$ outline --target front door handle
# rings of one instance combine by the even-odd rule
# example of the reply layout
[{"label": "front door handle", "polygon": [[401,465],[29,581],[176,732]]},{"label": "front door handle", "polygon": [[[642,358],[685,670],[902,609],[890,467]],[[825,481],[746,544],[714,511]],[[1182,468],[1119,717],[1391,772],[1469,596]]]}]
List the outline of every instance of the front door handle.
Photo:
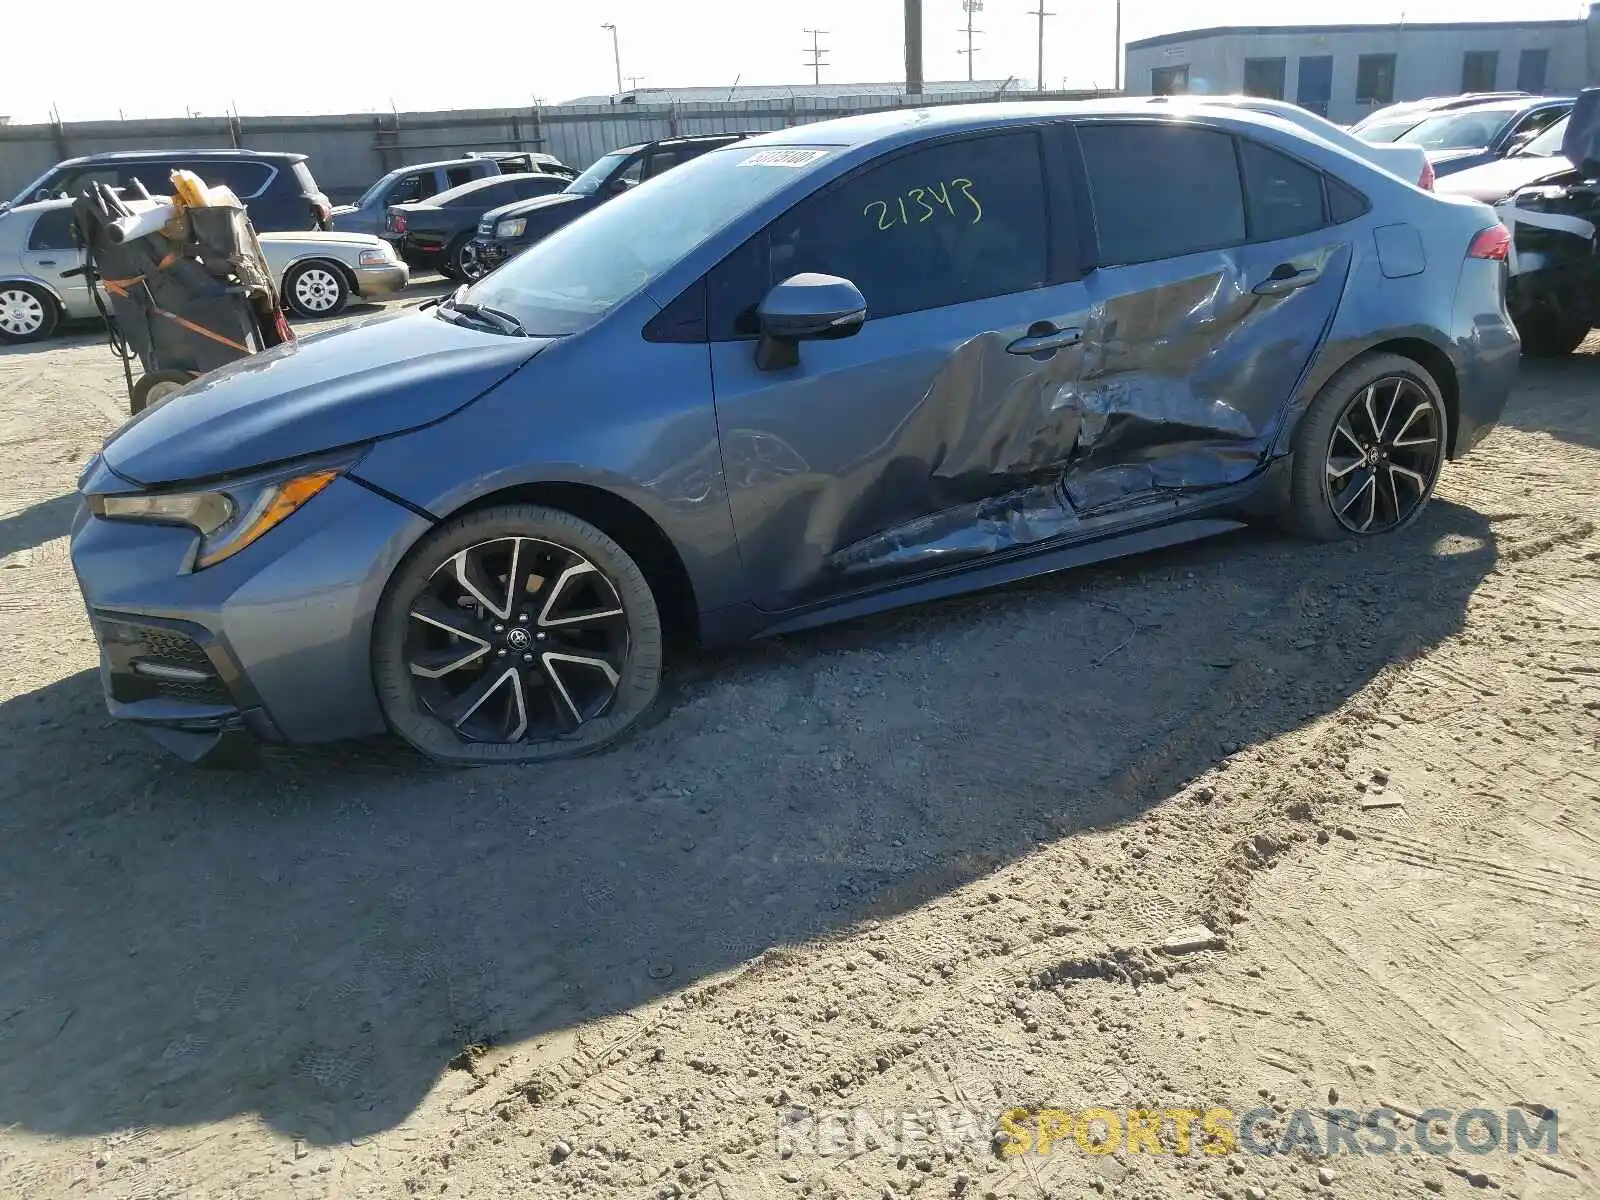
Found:
[{"label": "front door handle", "polygon": [[1321,268],[1296,269],[1286,263],[1276,268],[1270,276],[1253,288],[1253,294],[1267,296],[1283,296],[1318,281],[1322,273]]},{"label": "front door handle", "polygon": [[1060,349],[1078,345],[1082,339],[1082,331],[1079,327],[1053,330],[1035,335],[1025,336],[1014,341],[1006,347],[1008,352],[1017,355],[1030,355],[1042,353],[1050,353]]},{"label": "front door handle", "polygon": [[38,262],[40,266],[56,266],[56,260],[52,259],[39,259]]}]

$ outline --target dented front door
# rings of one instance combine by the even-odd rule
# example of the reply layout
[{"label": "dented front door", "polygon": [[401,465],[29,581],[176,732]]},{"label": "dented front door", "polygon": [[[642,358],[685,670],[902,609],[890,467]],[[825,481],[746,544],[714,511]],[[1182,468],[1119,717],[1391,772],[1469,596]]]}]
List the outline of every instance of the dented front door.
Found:
[{"label": "dented front door", "polygon": [[1080,282],[1061,282],[1061,257],[1051,255],[1041,136],[1025,128],[920,147],[862,170],[798,205],[754,244],[760,271],[712,276],[713,312],[729,290],[746,313],[769,283],[809,270],[850,278],[869,300],[869,320],[854,338],[802,343],[797,367],[760,371],[750,339],[713,340],[712,361],[723,459],[741,555],[762,607],[784,609],[1059,536],[1074,523],[1059,484],[1077,439],[1079,418],[1074,392],[1081,365],[1088,296]]}]

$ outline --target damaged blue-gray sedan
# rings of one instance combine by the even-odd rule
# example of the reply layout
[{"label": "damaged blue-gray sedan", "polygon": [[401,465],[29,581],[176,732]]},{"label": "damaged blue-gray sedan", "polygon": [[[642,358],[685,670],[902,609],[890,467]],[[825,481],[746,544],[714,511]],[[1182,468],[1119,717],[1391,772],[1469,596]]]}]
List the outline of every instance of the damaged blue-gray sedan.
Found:
[{"label": "damaged blue-gray sedan", "polygon": [[1445,462],[1469,452],[1499,420],[1520,350],[1504,304],[1506,230],[1476,201],[1435,197],[1274,117],[1245,111],[1108,102],[902,110],[784,130],[717,150],[628,192],[435,306],[387,314],[253,356],[202,378],[122,427],[84,471],[71,555],[99,642],[109,708],[194,760],[237,740],[306,743],[393,731],[428,756],[456,763],[520,763],[597,750],[628,732],[657,700],[665,647],[678,639],[711,644],[783,632],[1273,520],[1315,539],[1375,537],[1407,526],[1427,505]]}]

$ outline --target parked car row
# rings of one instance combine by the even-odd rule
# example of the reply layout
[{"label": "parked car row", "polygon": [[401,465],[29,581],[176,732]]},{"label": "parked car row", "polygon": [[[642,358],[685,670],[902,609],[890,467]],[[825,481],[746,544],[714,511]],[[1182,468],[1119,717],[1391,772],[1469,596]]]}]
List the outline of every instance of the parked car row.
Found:
[{"label": "parked car row", "polygon": [[166,191],[173,170],[192,170],[210,183],[226,185],[244,202],[292,311],[304,316],[334,316],[353,296],[372,297],[405,287],[413,270],[437,270],[451,280],[472,280],[611,197],[745,134],[674,138],[615,151],[581,173],[548,154],[533,152],[470,152],[456,158],[401,166],[372,183],[354,204],[333,206],[317,184],[304,154],[225,149],[101,153],[61,162],[0,207],[0,343],[49,338],[62,320],[96,316],[95,300],[84,283],[65,199],[100,181],[120,190]]}]

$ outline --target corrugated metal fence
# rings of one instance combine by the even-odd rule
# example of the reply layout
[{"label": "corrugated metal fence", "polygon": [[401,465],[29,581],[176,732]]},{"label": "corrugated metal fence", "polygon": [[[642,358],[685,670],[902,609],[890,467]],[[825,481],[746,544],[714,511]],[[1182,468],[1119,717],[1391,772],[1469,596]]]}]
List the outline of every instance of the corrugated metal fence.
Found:
[{"label": "corrugated metal fence", "polygon": [[[336,202],[354,198],[375,178],[399,166],[469,151],[540,150],[581,168],[618,146],[684,134],[774,130],[850,114],[908,105],[904,95],[798,96],[789,99],[714,103],[642,105],[623,104],[312,117],[180,118],[132,121],[0,126],[0,198],[11,197],[62,159],[101,151],[233,147],[306,153],[320,185]],[[944,104],[1019,98],[1016,93],[983,92],[918,98],[919,104]],[[1082,99],[1106,92],[1026,93],[1026,99]]]}]

